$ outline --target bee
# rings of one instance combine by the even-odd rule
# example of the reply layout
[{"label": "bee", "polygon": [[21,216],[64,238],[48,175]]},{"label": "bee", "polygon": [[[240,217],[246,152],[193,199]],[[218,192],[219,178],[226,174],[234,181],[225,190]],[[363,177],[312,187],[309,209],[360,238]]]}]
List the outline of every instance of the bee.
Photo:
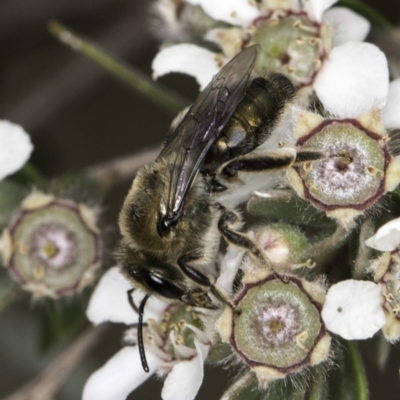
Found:
[{"label": "bee", "polygon": [[294,163],[321,158],[321,153],[296,154],[293,148],[281,148],[274,152],[256,151],[270,138],[286,109],[295,97],[295,90],[289,79],[279,73],[272,73],[264,77],[251,77],[258,51],[257,45],[245,49],[222,68],[190,107],[182,112],[173,122],[169,134],[157,159],[139,170],[126,197],[119,218],[119,225],[122,236],[116,251],[116,258],[123,274],[132,281],[134,288],[141,288],[146,294],[137,310],[131,295],[133,290],[128,292],[129,301],[139,314],[138,341],[143,367],[148,372],[142,338],[142,320],[145,303],[151,294],[166,300],[185,303],[190,306],[214,309],[219,308],[210,297],[210,293],[220,301],[234,308],[228,296],[214,284],[217,273],[215,263],[221,235],[228,242],[246,250],[261,264],[272,267],[262,251],[255,242],[240,231],[242,223],[240,216],[232,206],[243,198],[232,200],[232,196],[238,187],[248,188],[247,182],[240,179],[239,174],[265,175],[284,170]]}]

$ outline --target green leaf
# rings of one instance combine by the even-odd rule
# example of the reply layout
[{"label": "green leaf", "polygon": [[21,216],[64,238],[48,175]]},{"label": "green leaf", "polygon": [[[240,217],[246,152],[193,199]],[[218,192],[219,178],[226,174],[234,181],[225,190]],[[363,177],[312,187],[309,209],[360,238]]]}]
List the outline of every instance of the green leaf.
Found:
[{"label": "green leaf", "polygon": [[306,400],[306,385],[300,383],[295,380],[299,379],[301,380],[304,378],[300,376],[296,376],[294,377],[289,377],[276,381],[261,395],[256,399],[259,400]]},{"label": "green leaf", "polygon": [[258,389],[258,385],[256,379],[254,381],[246,386],[243,387],[236,392],[230,400],[258,400],[260,394]]},{"label": "green leaf", "polygon": [[21,185],[10,180],[4,180],[0,182],[0,229],[6,226],[9,222],[11,218],[12,214],[15,209],[19,207],[22,201],[26,196],[28,194],[26,189]]},{"label": "green leaf", "polygon": [[329,398],[327,381],[325,378],[326,374],[322,368],[317,367],[314,373],[308,396],[307,395],[307,400],[325,400]]},{"label": "green leaf", "polygon": [[255,193],[251,197],[247,205],[247,211],[251,214],[257,217],[263,217],[274,220],[283,221],[291,223],[302,224],[309,226],[320,227],[331,227],[335,226],[334,220],[330,219],[322,212],[318,210],[305,201],[285,190],[275,190],[267,192],[273,197],[263,197]]},{"label": "green leaf", "polygon": [[232,350],[229,344],[223,343],[219,343],[214,346],[213,346],[209,352],[206,362],[208,364],[216,364],[221,362],[225,360],[230,356],[232,355]]},{"label": "green leaf", "polygon": [[261,392],[259,390],[258,385],[258,381],[255,374],[249,370],[245,375],[242,376],[227,389],[223,395],[221,399],[238,400],[258,400]]},{"label": "green leaf", "polygon": [[338,366],[330,372],[329,379],[329,391],[331,400],[369,400],[369,394],[366,376],[364,366],[356,342],[350,341],[340,340],[342,346],[342,350],[335,359],[335,362]]}]

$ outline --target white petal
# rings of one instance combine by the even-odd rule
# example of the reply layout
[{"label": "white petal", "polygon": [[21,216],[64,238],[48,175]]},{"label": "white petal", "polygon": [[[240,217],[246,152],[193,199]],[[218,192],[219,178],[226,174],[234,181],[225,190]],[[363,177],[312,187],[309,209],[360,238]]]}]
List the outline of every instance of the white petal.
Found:
[{"label": "white petal", "polygon": [[19,170],[27,161],[33,149],[33,146],[28,135],[22,127],[5,120],[0,120],[0,180],[4,179],[7,176]]},{"label": "white petal", "polygon": [[322,313],[322,317],[328,330],[339,335],[343,338],[349,340],[353,340],[366,339],[371,337],[380,329],[385,325],[385,315],[382,307],[384,299],[379,285],[368,281],[346,280],[332,286],[328,291]]},{"label": "white petal", "polygon": [[365,18],[345,7],[336,7],[327,11],[323,16],[323,22],[326,22],[332,26],[334,31],[334,35],[332,41],[333,46],[337,46],[348,41],[363,41],[369,33],[370,27],[369,21]]},{"label": "white petal", "polygon": [[185,0],[189,3],[195,5],[200,5],[206,13],[214,19],[226,22],[235,25],[246,25],[250,23],[260,15],[259,11],[254,3],[252,6],[248,0],[223,0],[219,1],[211,0]]},{"label": "white petal", "polygon": [[161,362],[152,352],[146,350],[146,358],[151,372],[147,373],[143,370],[137,346],[130,347],[128,346],[123,348],[110,359],[106,364],[91,375],[85,385],[82,397],[83,400],[123,400],[136,388],[149,378],[158,368]]},{"label": "white petal", "polygon": [[[129,303],[127,293],[128,290],[132,289],[132,285],[121,273],[119,267],[113,267],[103,275],[93,293],[86,312],[88,319],[95,324],[99,324],[106,321],[118,323],[124,323],[129,325],[137,322],[138,316]],[[161,314],[165,309],[167,305],[154,297],[151,297],[146,304],[144,315],[144,320],[151,318],[158,320]],[[135,290],[133,294],[133,298],[136,305],[139,305],[145,294],[139,290]]]},{"label": "white petal", "polygon": [[393,129],[400,128],[400,78],[399,78],[390,83],[386,106],[383,110],[383,114],[382,118],[385,127],[389,129]]},{"label": "white petal", "polygon": [[338,117],[355,117],[369,111],[376,105],[383,106],[385,102],[389,87],[389,74],[387,61],[385,55],[373,44],[356,42],[352,41],[333,48],[318,75],[314,83],[314,88],[319,98],[327,110]]},{"label": "white petal", "polygon": [[174,72],[187,74],[194,77],[200,85],[201,90],[205,88],[211,80],[214,75],[219,71],[216,58],[217,54],[201,47],[191,44],[179,44],[162,49],[158,54],[157,54],[152,63],[153,77],[155,79],[166,74]]},{"label": "white petal", "polygon": [[377,250],[390,252],[393,251],[400,246],[400,218],[396,218],[387,223],[380,227],[376,233],[366,241],[366,245]]},{"label": "white petal", "polygon": [[230,245],[221,261],[220,271],[220,275],[217,280],[216,285],[227,293],[232,293],[232,287],[235,277],[242,262],[244,252],[237,247]]},{"label": "white petal", "polygon": [[204,375],[204,361],[207,356],[209,350],[209,346],[202,344],[195,339],[194,343],[197,351],[197,356],[190,360],[178,362],[172,369],[165,380],[162,392],[162,400],[194,400],[202,383]]},{"label": "white petal", "polygon": [[224,55],[228,58],[232,58],[240,52],[242,47],[242,41],[244,33],[242,28],[234,27],[232,28],[217,28],[209,30],[204,36],[204,39],[216,43],[220,47]]},{"label": "white petal", "polygon": [[330,7],[338,1],[339,0],[306,0],[302,3],[304,3],[304,8],[307,12],[310,18],[315,20],[317,21],[321,21],[323,13]]},{"label": "white petal", "polygon": [[104,274],[100,280],[91,297],[86,313],[89,320],[94,323],[97,324],[107,321],[129,324],[137,322],[137,315],[128,302],[127,291],[133,288],[131,284],[121,273],[118,267],[113,267]]}]

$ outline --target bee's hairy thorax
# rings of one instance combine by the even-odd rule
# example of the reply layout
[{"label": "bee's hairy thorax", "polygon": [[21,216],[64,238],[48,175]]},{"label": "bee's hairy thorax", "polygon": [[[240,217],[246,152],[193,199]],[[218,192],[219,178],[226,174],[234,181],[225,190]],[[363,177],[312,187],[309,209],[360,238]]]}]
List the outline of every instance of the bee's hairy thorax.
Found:
[{"label": "bee's hairy thorax", "polygon": [[177,254],[181,254],[183,250],[195,250],[205,240],[212,242],[218,241],[218,234],[209,231],[214,231],[218,215],[212,198],[207,191],[202,175],[197,177],[185,200],[184,206],[177,225],[173,228],[169,234],[161,235],[157,228],[160,218],[165,214],[167,194],[164,189],[169,178],[169,169],[166,160],[160,160],[152,164],[144,167],[139,171],[125,200],[120,216],[120,227],[123,237],[128,240],[131,246],[157,254],[162,254],[167,257],[173,259]]}]

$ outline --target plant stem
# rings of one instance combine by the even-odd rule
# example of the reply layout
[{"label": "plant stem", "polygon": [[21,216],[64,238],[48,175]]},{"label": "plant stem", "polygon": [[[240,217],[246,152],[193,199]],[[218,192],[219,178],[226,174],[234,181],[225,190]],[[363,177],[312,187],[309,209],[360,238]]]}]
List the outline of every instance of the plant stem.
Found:
[{"label": "plant stem", "polygon": [[36,185],[40,188],[46,188],[48,183],[47,179],[42,174],[34,165],[29,162],[28,161],[17,173],[18,175],[22,177],[26,180]]},{"label": "plant stem", "polygon": [[355,385],[357,389],[356,392],[358,396],[357,400],[369,400],[368,387],[364,368],[361,357],[355,341],[344,341],[346,347],[348,351],[349,357],[351,361],[353,368],[355,379],[354,385]]},{"label": "plant stem", "polygon": [[89,327],[79,336],[48,365],[39,376],[3,400],[48,400],[53,399],[62,385],[80,362],[97,342],[105,331],[107,325],[102,325],[98,327]]},{"label": "plant stem", "polygon": [[56,21],[51,21],[48,25],[49,32],[56,38],[74,50],[79,52],[99,65],[115,77],[119,79],[138,92],[147,98],[152,100],[165,109],[175,114],[189,105],[189,101],[172,91],[159,84],[155,83],[145,74],[131,66],[126,65],[125,63],[103,50],[95,44],[74,33],[62,24]]},{"label": "plant stem", "polygon": [[103,189],[108,190],[119,182],[130,179],[132,179],[137,170],[144,165],[153,161],[160,152],[161,147],[160,145],[153,148],[131,155],[110,160],[87,168],[84,172],[91,178],[96,180],[100,184]]}]

